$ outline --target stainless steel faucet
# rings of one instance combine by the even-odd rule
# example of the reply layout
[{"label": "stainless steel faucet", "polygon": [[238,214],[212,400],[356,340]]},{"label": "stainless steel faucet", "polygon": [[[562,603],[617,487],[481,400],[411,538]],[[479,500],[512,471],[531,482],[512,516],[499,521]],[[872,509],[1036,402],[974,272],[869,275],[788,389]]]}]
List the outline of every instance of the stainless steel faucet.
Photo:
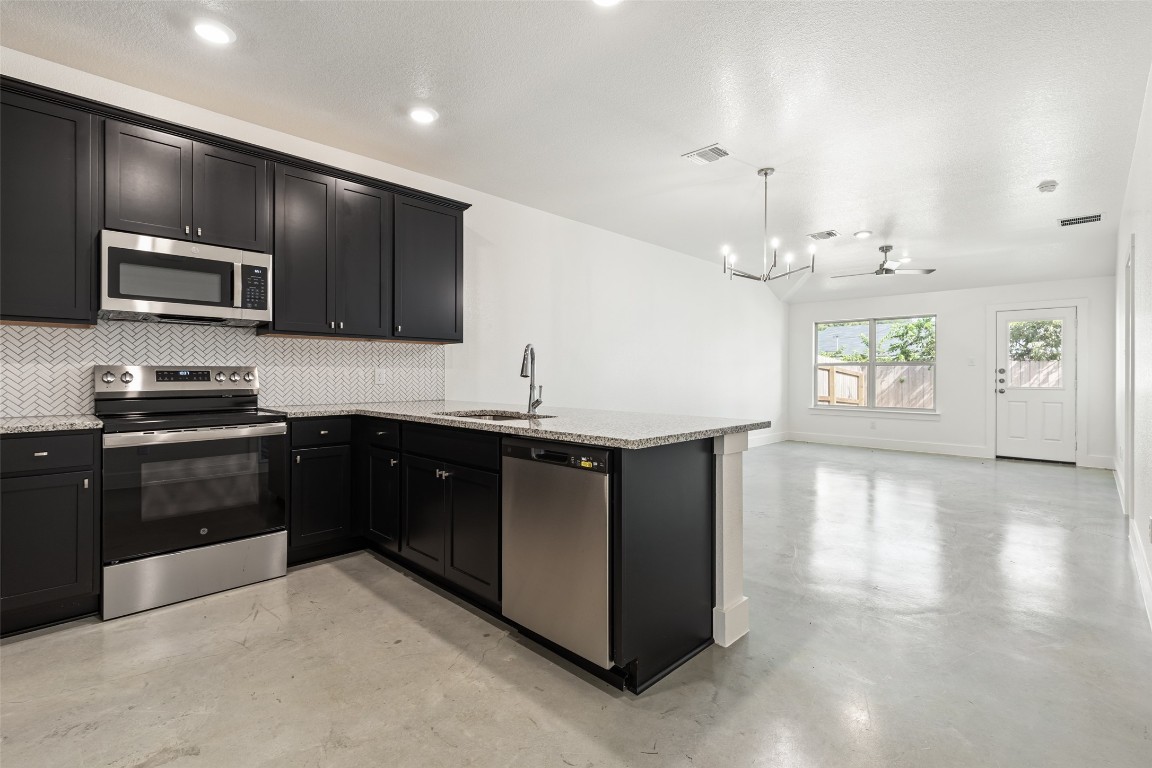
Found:
[{"label": "stainless steel faucet", "polygon": [[542,385],[538,386],[535,383],[535,352],[532,344],[527,344],[524,351],[520,376],[530,379],[530,385],[527,414],[535,417],[537,409],[542,403]]}]

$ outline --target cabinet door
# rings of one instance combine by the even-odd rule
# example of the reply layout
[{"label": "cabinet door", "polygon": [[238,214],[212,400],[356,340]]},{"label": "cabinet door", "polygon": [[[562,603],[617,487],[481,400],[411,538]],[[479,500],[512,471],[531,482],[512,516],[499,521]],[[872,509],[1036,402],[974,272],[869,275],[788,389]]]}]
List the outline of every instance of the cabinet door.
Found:
[{"label": "cabinet door", "polygon": [[349,182],[337,180],[337,249],[338,279],[342,294],[337,319],[337,331],[349,334],[388,337],[392,329],[392,194],[381,190]]},{"label": "cabinet door", "polygon": [[458,341],[462,340],[463,274],[462,245],[462,211],[395,195],[395,242],[394,335],[399,338]]},{"label": "cabinet door", "polygon": [[445,562],[445,577],[480,598],[498,604],[500,597],[500,528],[499,475],[446,464],[447,484],[448,541]]},{"label": "cabinet door", "polygon": [[292,487],[290,504],[289,543],[292,547],[302,546],[345,538],[351,535],[351,447],[345,445],[297,450],[292,452]]},{"label": "cabinet door", "polygon": [[193,141],[173,135],[108,119],[105,126],[105,226],[111,229],[182,240],[191,239],[192,199]]},{"label": "cabinet door", "polygon": [[93,115],[14,94],[3,93],[0,108],[0,200],[0,310],[4,318],[94,322],[96,306],[94,300],[95,249]]},{"label": "cabinet door", "polygon": [[400,456],[396,452],[373,447],[363,448],[362,509],[362,534],[375,543],[393,551],[398,551],[400,542],[401,487]]},{"label": "cabinet door", "polygon": [[89,471],[4,479],[0,484],[0,609],[8,611],[75,597],[95,592],[97,559],[95,529],[96,524],[93,473]]},{"label": "cabinet door", "polygon": [[336,182],[333,178],[277,164],[276,175],[276,212],[274,256],[273,328],[279,332],[333,333],[335,324],[335,309],[337,305],[335,263],[335,214]]},{"label": "cabinet door", "polygon": [[216,245],[260,252],[267,251],[270,213],[268,165],[267,161],[242,153],[195,142],[193,149],[193,236],[196,240]]},{"label": "cabinet door", "polygon": [[445,482],[439,474],[442,468],[440,463],[405,455],[403,463],[404,487],[402,540],[401,555],[412,562],[438,574],[444,574],[444,560],[446,525],[445,502]]}]

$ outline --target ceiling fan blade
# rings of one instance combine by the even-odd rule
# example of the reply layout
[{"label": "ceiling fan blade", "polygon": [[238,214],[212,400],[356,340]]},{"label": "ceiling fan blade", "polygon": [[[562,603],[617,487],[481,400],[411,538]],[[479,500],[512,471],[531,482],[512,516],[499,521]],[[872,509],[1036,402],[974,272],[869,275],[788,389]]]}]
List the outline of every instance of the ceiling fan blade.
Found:
[{"label": "ceiling fan blade", "polygon": [[900,275],[922,275],[934,273],[936,271],[935,267],[930,269],[897,269],[892,271],[891,274]]},{"label": "ceiling fan blade", "polygon": [[896,269],[900,267],[901,262],[890,260],[885,260],[881,266],[881,269]]},{"label": "ceiling fan blade", "polygon": [[831,276],[833,279],[838,278],[860,276],[875,275],[879,273],[872,271],[871,272],[861,273],[856,273],[841,275],[835,275]]}]

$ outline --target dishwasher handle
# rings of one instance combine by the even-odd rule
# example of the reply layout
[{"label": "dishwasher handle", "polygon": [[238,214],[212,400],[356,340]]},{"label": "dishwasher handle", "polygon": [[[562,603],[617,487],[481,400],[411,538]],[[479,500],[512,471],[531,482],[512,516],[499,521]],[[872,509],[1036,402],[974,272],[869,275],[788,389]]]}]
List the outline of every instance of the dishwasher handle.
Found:
[{"label": "dishwasher handle", "polygon": [[547,449],[533,448],[531,451],[531,455],[534,460],[568,465],[571,455],[561,452]]}]

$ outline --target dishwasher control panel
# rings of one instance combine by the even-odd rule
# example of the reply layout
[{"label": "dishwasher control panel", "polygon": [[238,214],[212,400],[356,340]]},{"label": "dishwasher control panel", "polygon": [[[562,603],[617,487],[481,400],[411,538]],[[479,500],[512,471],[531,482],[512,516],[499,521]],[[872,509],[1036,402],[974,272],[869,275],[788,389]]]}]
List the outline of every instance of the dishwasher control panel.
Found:
[{"label": "dishwasher control panel", "polygon": [[610,450],[592,447],[505,438],[502,448],[502,453],[505,457],[560,466],[568,468],[606,474],[610,473]]}]

